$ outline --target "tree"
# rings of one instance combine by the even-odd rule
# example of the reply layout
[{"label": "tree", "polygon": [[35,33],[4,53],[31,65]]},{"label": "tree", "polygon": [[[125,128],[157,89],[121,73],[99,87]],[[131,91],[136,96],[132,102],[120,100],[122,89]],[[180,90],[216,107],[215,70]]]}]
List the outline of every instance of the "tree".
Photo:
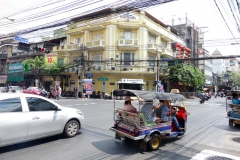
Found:
[{"label": "tree", "polygon": [[53,37],[56,38],[66,37],[66,29],[62,28],[55,30],[54,31]]},{"label": "tree", "polygon": [[177,64],[174,66],[169,67],[169,73],[168,77],[170,81],[175,81],[179,82],[185,86],[199,87],[203,85],[204,85],[205,79],[204,74],[197,68],[193,65],[189,63],[179,63],[181,64]]},{"label": "tree", "polygon": [[63,71],[71,65],[67,64],[64,64],[63,61],[58,61],[58,63],[54,62],[50,65],[45,67],[45,71],[51,75],[53,76],[54,80],[56,79],[54,78],[62,72],[65,72]]},{"label": "tree", "polygon": [[39,81],[40,76],[39,76],[41,71],[43,71],[45,67],[45,63],[44,58],[43,56],[38,57],[37,55],[34,59],[29,59],[25,60],[22,62],[23,66],[25,72],[28,72],[29,68],[30,67],[35,68],[33,69],[37,70],[38,79]]},{"label": "tree", "polygon": [[[229,74],[229,78],[228,83],[231,85],[239,87],[240,85],[240,80],[239,82],[240,76],[240,74],[237,72],[230,72]],[[222,78],[224,79],[224,74],[222,74]]]}]

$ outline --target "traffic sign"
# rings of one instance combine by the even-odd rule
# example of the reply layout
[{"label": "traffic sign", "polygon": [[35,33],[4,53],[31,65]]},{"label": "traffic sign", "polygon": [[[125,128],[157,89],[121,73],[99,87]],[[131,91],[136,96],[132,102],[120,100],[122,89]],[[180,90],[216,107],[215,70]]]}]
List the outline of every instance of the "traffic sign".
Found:
[{"label": "traffic sign", "polygon": [[109,79],[105,77],[101,77],[96,79],[99,81],[108,81]]},{"label": "traffic sign", "polygon": [[23,38],[16,36],[15,35],[14,40],[17,41],[24,43],[28,43],[28,39]]}]

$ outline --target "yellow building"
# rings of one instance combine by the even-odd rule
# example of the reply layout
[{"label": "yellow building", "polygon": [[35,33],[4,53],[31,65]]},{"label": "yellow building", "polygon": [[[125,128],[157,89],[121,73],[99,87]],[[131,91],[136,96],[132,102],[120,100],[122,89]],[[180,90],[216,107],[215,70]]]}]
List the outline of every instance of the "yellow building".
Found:
[{"label": "yellow building", "polygon": [[[61,46],[55,47],[53,51],[58,53],[58,58],[63,59],[65,63],[73,63],[74,59],[79,59],[82,53],[81,48],[82,44],[86,46],[84,54],[91,69],[84,73],[91,73],[93,76],[93,91],[104,91],[107,93],[115,89],[121,88],[143,90],[154,90],[155,86],[157,65],[154,60],[160,59],[160,57],[174,57],[171,47],[173,42],[184,44],[183,40],[177,36],[178,32],[172,33],[174,32],[173,28],[164,24],[145,11],[137,11],[121,13],[116,13],[111,9],[106,9],[101,11],[100,11],[72,19],[72,24],[68,27],[66,44]],[[68,70],[66,70],[67,74],[72,76],[66,81],[70,85],[65,85],[65,90],[72,90],[77,87],[78,76],[76,74],[77,67],[73,67]],[[164,80],[165,90],[169,91],[169,84],[166,76],[160,72],[159,76],[159,80]],[[96,80],[102,77],[106,78],[109,80],[104,82]]]}]

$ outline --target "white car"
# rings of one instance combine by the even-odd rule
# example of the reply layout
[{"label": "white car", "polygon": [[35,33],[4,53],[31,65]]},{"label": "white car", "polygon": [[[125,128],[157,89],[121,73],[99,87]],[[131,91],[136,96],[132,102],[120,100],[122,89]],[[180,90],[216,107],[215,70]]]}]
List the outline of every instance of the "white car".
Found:
[{"label": "white car", "polygon": [[61,106],[53,101],[43,97],[31,94],[15,93],[2,93],[0,97],[0,147],[22,142],[41,138],[64,133],[63,134],[67,137],[73,137],[77,135],[79,130],[84,127],[84,115],[80,110]]}]

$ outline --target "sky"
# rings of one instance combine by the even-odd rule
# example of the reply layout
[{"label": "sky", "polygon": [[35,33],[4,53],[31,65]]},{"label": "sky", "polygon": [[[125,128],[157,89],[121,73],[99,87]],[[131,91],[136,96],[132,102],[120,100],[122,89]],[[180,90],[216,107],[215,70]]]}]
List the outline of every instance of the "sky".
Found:
[{"label": "sky", "polygon": [[[231,55],[238,55],[240,52],[240,45],[231,45],[231,43],[239,43],[235,40],[240,36],[238,30],[228,3],[227,2],[232,0],[177,0],[175,1],[145,9],[148,12],[158,19],[165,23],[170,25],[174,24],[178,24],[185,23],[186,17],[195,25],[200,28],[204,35],[204,48],[208,50],[210,54],[214,52],[217,48],[224,56]],[[44,11],[45,13],[48,9],[48,6],[41,8],[37,8],[40,4],[49,3],[53,3],[52,7],[57,8],[62,5],[73,3],[77,0],[51,0],[53,1],[45,0],[24,0],[24,4],[22,0],[0,0],[0,34],[4,34],[13,32],[17,30],[20,30],[49,22],[58,20],[59,18],[63,18],[90,10],[100,6],[115,2],[117,0],[78,0],[79,4],[81,3],[82,7],[80,5],[78,10],[75,10],[61,14],[57,14],[48,18],[48,14],[43,16],[47,16],[42,20],[37,20],[32,22],[20,23],[27,20],[23,17],[34,16],[34,14]],[[21,35],[25,38],[29,38],[33,39],[38,37],[42,35],[46,36],[51,31],[44,31],[44,34],[39,31],[32,33],[28,35]],[[23,13],[14,15],[11,14],[24,9],[27,7],[34,7],[37,9],[31,10],[27,10]],[[222,17],[215,3],[216,2],[223,16]],[[83,6],[91,3],[90,7],[85,7]],[[14,18],[14,21],[9,20]],[[225,24],[224,18],[227,22]],[[17,23],[19,25],[13,25]]]}]

